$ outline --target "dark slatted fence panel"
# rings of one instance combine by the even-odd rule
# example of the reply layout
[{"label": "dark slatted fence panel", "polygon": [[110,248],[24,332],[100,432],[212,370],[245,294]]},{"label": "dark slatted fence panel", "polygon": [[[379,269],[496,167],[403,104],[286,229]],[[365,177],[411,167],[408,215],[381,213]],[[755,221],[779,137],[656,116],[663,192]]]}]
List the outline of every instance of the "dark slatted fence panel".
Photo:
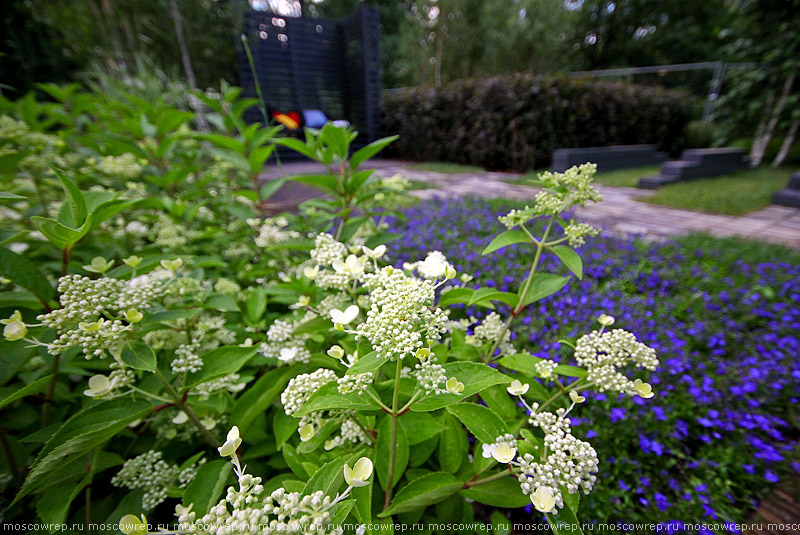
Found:
[{"label": "dark slatted fence panel", "polygon": [[[245,14],[244,27],[253,56],[260,85],[268,109],[283,112],[320,109],[332,120],[343,119],[349,121],[360,134],[356,145],[362,145],[379,137],[381,94],[380,45],[379,18],[377,12],[368,8],[363,8],[342,22],[313,19],[280,17],[268,12],[252,11]],[[240,82],[246,96],[256,97],[254,78],[243,48],[239,55]],[[259,110],[250,109],[246,118],[251,122],[262,121]]]}]

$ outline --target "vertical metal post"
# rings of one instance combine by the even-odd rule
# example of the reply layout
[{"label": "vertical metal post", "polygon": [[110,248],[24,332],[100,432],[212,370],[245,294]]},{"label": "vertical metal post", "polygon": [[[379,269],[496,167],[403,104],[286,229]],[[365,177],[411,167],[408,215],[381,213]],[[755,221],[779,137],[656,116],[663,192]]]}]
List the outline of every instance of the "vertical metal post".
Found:
[{"label": "vertical metal post", "polygon": [[703,112],[702,119],[703,122],[710,122],[712,115],[715,101],[718,99],[726,69],[726,64],[723,62],[716,62],[713,75]]}]

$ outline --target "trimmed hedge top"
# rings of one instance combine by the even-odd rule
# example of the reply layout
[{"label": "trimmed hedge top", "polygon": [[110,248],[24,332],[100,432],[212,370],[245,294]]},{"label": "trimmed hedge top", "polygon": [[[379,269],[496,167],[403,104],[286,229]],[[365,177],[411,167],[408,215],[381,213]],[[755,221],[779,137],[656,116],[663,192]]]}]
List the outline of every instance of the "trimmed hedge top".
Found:
[{"label": "trimmed hedge top", "polygon": [[458,81],[437,89],[415,88],[384,95],[383,134],[401,136],[387,151],[387,156],[426,161],[446,161],[479,166],[489,169],[525,171],[549,166],[554,149],[564,148],[651,143],[668,152],[677,152],[683,143],[685,126],[690,119],[692,105],[691,96],[681,92],[623,82],[519,74],[506,77]]}]

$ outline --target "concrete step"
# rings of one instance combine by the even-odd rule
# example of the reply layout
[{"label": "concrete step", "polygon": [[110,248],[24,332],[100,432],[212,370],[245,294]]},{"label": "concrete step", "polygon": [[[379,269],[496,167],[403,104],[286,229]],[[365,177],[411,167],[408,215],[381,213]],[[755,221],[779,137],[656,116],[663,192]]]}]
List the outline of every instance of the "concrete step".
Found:
[{"label": "concrete step", "polygon": [[646,177],[639,180],[638,187],[642,189],[655,190],[665,185],[677,182],[680,178],[673,176],[658,175],[654,177]]}]

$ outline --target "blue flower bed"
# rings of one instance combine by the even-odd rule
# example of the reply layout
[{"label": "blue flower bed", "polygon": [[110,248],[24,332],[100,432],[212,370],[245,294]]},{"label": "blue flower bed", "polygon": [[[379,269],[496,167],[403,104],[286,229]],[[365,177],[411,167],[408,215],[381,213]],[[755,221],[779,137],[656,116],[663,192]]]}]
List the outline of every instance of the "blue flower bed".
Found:
[{"label": "blue flower bed", "polygon": [[[714,247],[689,247],[680,243],[650,244],[637,240],[602,236],[581,247],[586,276],[582,282],[574,278],[563,290],[527,309],[514,326],[516,348],[557,360],[564,358],[559,338],[574,338],[597,327],[595,320],[602,312],[616,317],[618,326],[632,332],[658,352],[662,364],[651,382],[657,395],[650,400],[622,397],[612,400],[598,393],[574,413],[585,436],[596,447],[602,463],[595,491],[581,502],[580,515],[583,521],[622,522],[641,521],[662,523],[666,532],[682,532],[681,522],[743,522],[773,484],[798,477],[800,470],[796,445],[800,432],[798,413],[800,380],[800,264],[735,260]],[[532,248],[516,244],[484,257],[479,253],[502,228],[496,218],[515,206],[472,200],[423,202],[407,210],[405,220],[391,221],[392,231],[404,236],[390,247],[390,254],[400,262],[422,259],[426,251],[441,250],[458,270],[476,276],[472,284],[514,291],[528,270]],[[544,258],[543,271],[563,270],[553,258]],[[487,310],[468,308],[463,313],[481,317]]]}]

